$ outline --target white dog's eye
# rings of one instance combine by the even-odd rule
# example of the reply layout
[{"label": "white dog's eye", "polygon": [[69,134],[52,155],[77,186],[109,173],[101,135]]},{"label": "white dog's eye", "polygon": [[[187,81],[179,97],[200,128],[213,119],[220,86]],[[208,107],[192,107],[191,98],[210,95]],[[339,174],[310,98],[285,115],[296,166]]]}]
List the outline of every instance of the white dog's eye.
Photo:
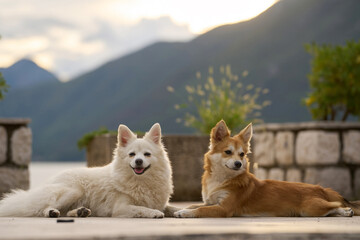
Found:
[{"label": "white dog's eye", "polygon": [[239,155],[241,156],[239,157],[244,157],[245,153],[243,152],[242,151]]},{"label": "white dog's eye", "polygon": [[130,158],[131,157],[134,157],[136,154],[133,152],[129,153]]},{"label": "white dog's eye", "polygon": [[146,153],[145,151],[144,156],[149,157],[151,156],[151,153],[147,152]]}]

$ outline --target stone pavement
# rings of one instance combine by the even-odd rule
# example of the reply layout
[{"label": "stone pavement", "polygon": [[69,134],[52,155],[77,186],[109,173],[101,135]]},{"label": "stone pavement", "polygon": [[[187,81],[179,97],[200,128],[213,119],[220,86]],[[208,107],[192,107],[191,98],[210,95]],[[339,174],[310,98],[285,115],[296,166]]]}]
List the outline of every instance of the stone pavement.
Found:
[{"label": "stone pavement", "polygon": [[216,219],[176,219],[172,218],[158,219],[127,219],[105,218],[87,218],[75,219],[75,223],[57,223],[56,219],[42,218],[0,218],[0,239],[112,239],[213,239],[250,239],[254,240],[279,239],[360,239],[360,217],[354,217],[352,218],[238,218]]},{"label": "stone pavement", "polygon": [[[285,218],[255,217],[233,218],[216,219],[212,218],[206,219],[177,219],[173,218],[155,219],[128,219],[106,218],[76,218],[73,223],[57,223],[57,219],[43,218],[0,218],[0,239],[76,239],[76,240],[95,239],[113,240],[118,239],[143,239],[147,240],[164,239],[243,239],[255,240],[278,239],[294,239],[298,240],[313,239],[360,239],[360,216],[349,218],[340,217],[318,218]],[[183,203],[180,206],[188,205]]]}]

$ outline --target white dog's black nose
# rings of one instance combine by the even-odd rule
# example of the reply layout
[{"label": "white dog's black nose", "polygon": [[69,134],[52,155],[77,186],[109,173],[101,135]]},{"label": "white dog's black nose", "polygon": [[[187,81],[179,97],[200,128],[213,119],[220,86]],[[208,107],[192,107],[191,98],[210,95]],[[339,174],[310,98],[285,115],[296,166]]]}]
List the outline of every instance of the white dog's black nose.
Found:
[{"label": "white dog's black nose", "polygon": [[143,164],[143,160],[141,159],[136,159],[135,162],[136,166],[141,166]]},{"label": "white dog's black nose", "polygon": [[243,164],[239,161],[235,161],[234,164],[234,165],[236,168],[240,168],[242,165]]}]

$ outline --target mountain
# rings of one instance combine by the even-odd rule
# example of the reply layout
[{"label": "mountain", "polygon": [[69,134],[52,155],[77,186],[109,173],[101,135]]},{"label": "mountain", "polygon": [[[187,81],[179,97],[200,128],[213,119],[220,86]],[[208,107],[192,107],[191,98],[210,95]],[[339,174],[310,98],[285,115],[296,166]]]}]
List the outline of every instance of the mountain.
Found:
[{"label": "mountain", "polygon": [[[196,71],[206,73],[209,66],[218,67],[225,64],[231,64],[233,72],[239,74],[246,69],[250,74],[245,80],[245,84],[251,83],[262,88],[268,88],[271,92],[264,98],[272,101],[272,105],[262,111],[265,122],[305,121],[311,119],[307,109],[301,103],[301,99],[306,97],[309,87],[306,75],[310,72],[310,57],[304,49],[304,44],[313,42],[322,43],[344,44],[348,40],[360,40],[360,0],[301,0],[282,0],[262,14],[250,21],[218,27],[189,42],[160,42],[128,55],[110,62],[69,82],[49,82],[29,88],[9,92],[0,104],[0,116],[31,117],[34,136],[34,160],[78,160],[84,156],[76,150],[76,141],[85,133],[103,126],[116,130],[119,123],[124,123],[134,130],[146,130],[155,122],[160,122],[164,133],[188,133],[193,130],[176,123],[175,119],[182,115],[173,109],[174,103],[182,103],[185,97],[183,89],[186,84],[194,84]],[[166,91],[166,86],[172,86],[178,91],[174,94]]]},{"label": "mountain", "polygon": [[47,82],[52,82],[54,83],[59,81],[56,76],[48,71],[40,67],[32,61],[27,59],[23,59],[18,61],[11,66],[7,68],[0,68],[0,71],[5,79],[8,85],[10,86],[11,90],[19,88],[23,88]]}]

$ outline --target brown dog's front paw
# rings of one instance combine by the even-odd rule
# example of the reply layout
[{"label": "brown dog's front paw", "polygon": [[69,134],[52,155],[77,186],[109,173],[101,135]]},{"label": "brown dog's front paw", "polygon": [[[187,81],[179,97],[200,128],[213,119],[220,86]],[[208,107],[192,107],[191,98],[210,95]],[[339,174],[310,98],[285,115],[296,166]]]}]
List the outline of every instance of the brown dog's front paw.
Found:
[{"label": "brown dog's front paw", "polygon": [[342,216],[348,217],[352,217],[354,215],[354,211],[350,208],[343,208],[343,212]]},{"label": "brown dog's front paw", "polygon": [[174,216],[177,218],[194,218],[195,216],[195,210],[189,209],[184,209],[179,211],[178,211],[174,213]]}]

